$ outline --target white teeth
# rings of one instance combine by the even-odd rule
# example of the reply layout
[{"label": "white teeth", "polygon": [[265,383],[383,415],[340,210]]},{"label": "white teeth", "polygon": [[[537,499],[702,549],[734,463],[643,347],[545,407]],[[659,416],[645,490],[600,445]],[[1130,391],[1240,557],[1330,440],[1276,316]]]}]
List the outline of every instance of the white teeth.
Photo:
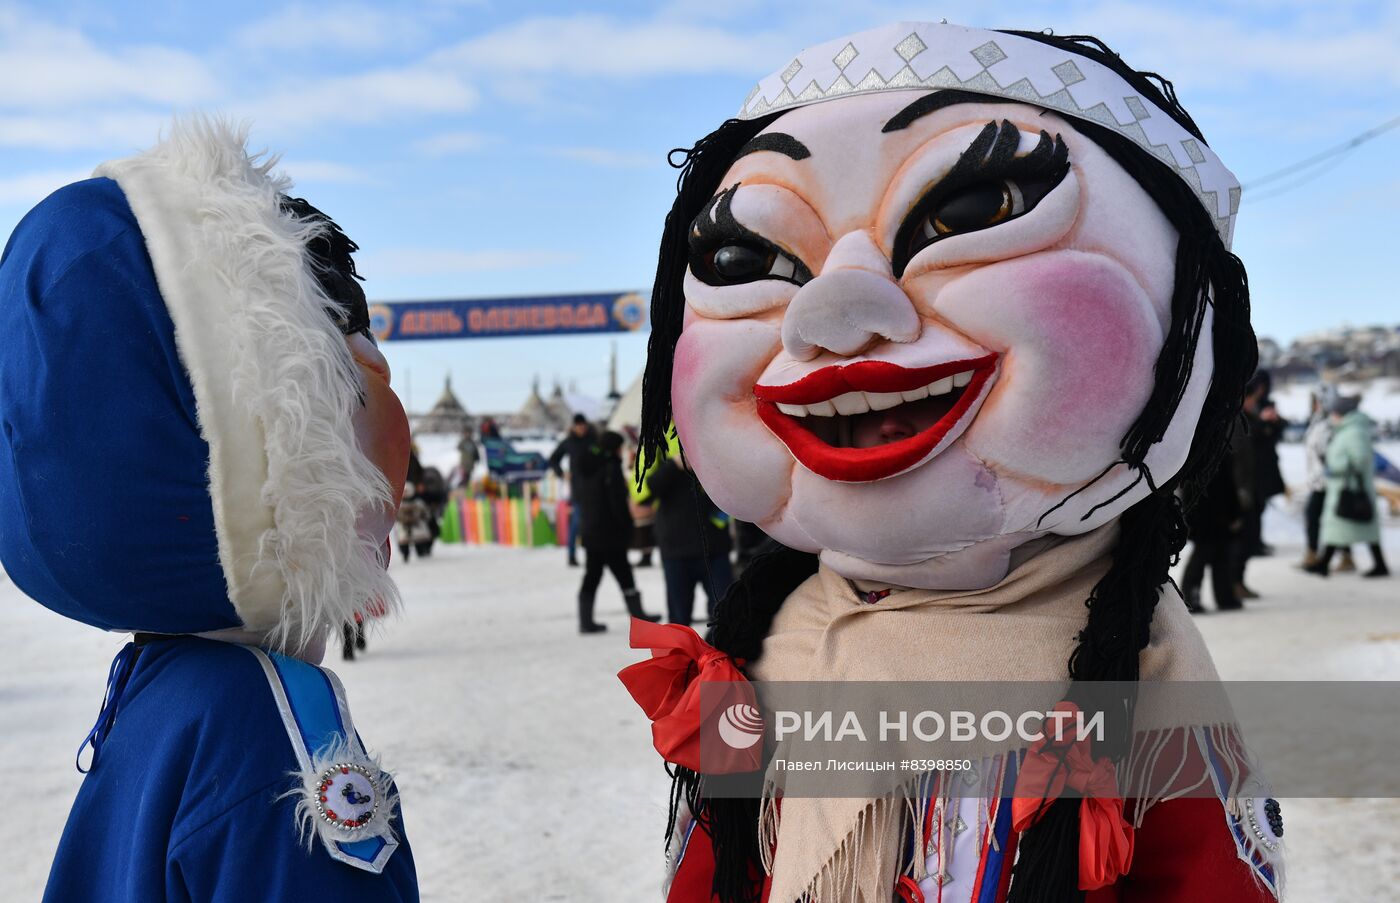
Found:
[{"label": "white teeth", "polygon": [[866,393],[870,409],[876,411],[889,409],[897,406],[905,401],[900,393]]},{"label": "white teeth", "polygon": [[944,395],[970,384],[975,371],[965,371],[939,380],[929,385],[909,391],[885,393],[847,392],[829,400],[807,405],[783,403],[777,403],[777,407],[782,413],[795,417],[817,416],[824,417],[857,415],[872,411],[888,410],[906,402],[915,402],[926,398]]},{"label": "white teeth", "polygon": [[848,416],[868,412],[870,408],[863,392],[849,392],[831,399],[831,403],[839,415]]}]

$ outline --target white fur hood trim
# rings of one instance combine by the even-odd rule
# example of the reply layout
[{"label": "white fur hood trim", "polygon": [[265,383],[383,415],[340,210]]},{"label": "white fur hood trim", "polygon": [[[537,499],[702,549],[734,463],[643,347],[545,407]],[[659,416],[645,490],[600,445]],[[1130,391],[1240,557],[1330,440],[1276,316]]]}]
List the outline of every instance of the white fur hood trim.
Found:
[{"label": "white fur hood trim", "polygon": [[139,223],[194,392],[201,433],[211,450],[208,472],[221,563],[232,602],[245,627],[278,648],[295,651],[360,613],[396,608],[398,592],[377,561],[377,542],[356,530],[357,515],[391,499],[388,482],[357,446],[351,418],[361,399],[362,377],[327,307],[334,308],[310,270],[304,246],[317,227],[282,211],[278,199],[292,188],[287,178],[271,173],[276,160],[247,153],[247,128],[197,117],[176,122],[168,136],[146,153],[100,165],[94,176],[111,178],[120,185]]}]

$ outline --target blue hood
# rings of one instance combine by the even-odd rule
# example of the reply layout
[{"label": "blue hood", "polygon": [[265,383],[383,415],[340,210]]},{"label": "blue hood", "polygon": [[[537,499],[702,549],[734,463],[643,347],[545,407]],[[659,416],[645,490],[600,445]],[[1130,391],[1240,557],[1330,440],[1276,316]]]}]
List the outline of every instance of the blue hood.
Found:
[{"label": "blue hood", "polygon": [[63,189],[41,203],[17,228],[0,264],[0,530],[0,560],[20,588],[44,605],[71,618],[108,629],[192,634],[237,628],[239,637],[294,652],[365,612],[393,610],[399,597],[378,559],[384,537],[359,528],[359,518],[391,503],[388,481],[357,445],[355,422],[365,385],[308,245],[324,236],[327,222],[287,203],[292,183],[246,151],[246,132],[213,120],[177,121],[164,139],[144,153],[100,165],[95,178]]},{"label": "blue hood", "polygon": [[21,221],[0,259],[0,334],[5,337],[0,373],[0,560],[18,587],[49,609],[102,629],[189,633],[242,626],[229,597],[220,559],[208,478],[209,447],[201,435],[194,394],[136,217],[116,181],[100,177],[70,185],[49,196]]}]

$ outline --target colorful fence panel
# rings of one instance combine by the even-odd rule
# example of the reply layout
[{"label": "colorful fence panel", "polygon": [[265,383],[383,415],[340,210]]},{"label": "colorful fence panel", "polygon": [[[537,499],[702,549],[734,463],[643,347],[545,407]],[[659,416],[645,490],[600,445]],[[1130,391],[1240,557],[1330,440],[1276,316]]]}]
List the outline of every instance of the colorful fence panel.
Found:
[{"label": "colorful fence panel", "polygon": [[563,545],[567,542],[570,523],[570,506],[568,502],[543,502],[537,498],[491,498],[454,495],[449,501],[442,517],[440,541],[448,544],[463,543],[471,545],[493,544],[520,547],[535,547]]}]

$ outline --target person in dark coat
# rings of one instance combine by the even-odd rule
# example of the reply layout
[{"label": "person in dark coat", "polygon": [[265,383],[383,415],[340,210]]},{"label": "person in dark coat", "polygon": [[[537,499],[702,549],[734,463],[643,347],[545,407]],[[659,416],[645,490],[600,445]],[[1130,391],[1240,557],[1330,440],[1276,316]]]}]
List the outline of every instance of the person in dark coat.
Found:
[{"label": "person in dark coat", "polygon": [[578,500],[581,477],[579,463],[596,453],[597,432],[582,413],[575,413],[569,434],[559,443],[548,460],[549,465],[557,477],[564,478],[563,462],[568,459],[571,504],[567,546],[569,566],[577,566],[577,547],[580,528],[580,508]]},{"label": "person in dark coat", "polygon": [[591,449],[571,459],[571,481],[574,486],[574,503],[579,513],[581,543],[584,549],[584,574],[578,600],[580,633],[603,632],[607,627],[593,620],[596,595],[605,568],[611,571],[621,587],[628,612],[634,617],[654,622],[661,618],[656,615],[648,615],[642,610],[640,592],[636,588],[632,570],[627,554],[634,526],[629,506],[628,492],[622,467],[621,452],[624,437],[614,432],[605,432],[599,439],[596,450]]},{"label": "person in dark coat", "polygon": [[657,504],[655,530],[666,586],[668,619],[671,624],[691,624],[696,583],[703,587],[708,601],[708,615],[713,616],[715,606],[734,580],[730,559],[731,543],[728,517],[719,512],[686,466],[682,455],[675,454],[660,463],[648,479],[650,491]]},{"label": "person in dark coat", "polygon": [[1184,570],[1181,589],[1188,609],[1194,614],[1206,611],[1201,603],[1201,589],[1206,568],[1210,568],[1213,593],[1217,610],[1236,610],[1243,607],[1242,599],[1236,594],[1235,579],[1237,567],[1234,561],[1244,514],[1244,507],[1235,483],[1234,470],[1226,463],[1219,467],[1204,493],[1187,515],[1189,531],[1193,546]]},{"label": "person in dark coat", "polygon": [[440,470],[435,467],[423,467],[421,483],[415,487],[418,499],[426,506],[428,516],[426,522],[431,535],[425,552],[423,548],[417,549],[421,558],[431,553],[432,545],[439,537],[441,520],[449,498],[447,483]]},{"label": "person in dark coat", "polygon": [[1255,551],[1260,540],[1260,519],[1254,516],[1255,511],[1262,512],[1263,506],[1257,495],[1259,460],[1255,437],[1260,425],[1259,412],[1264,399],[1265,388],[1255,380],[1249,384],[1243,406],[1243,424],[1236,427],[1230,440],[1228,465],[1232,470],[1232,480],[1238,500],[1241,524],[1233,543],[1233,595],[1241,600],[1259,597],[1244,584],[1246,561]]},{"label": "person in dark coat", "polygon": [[1263,513],[1270,499],[1278,495],[1287,494],[1288,490],[1282,475],[1277,448],[1289,424],[1279,414],[1273,400],[1266,395],[1261,401],[1258,416],[1251,424],[1255,455],[1255,491],[1257,519],[1260,525],[1257,531],[1258,538],[1252,554],[1265,556],[1271,555],[1273,550],[1262,538],[1262,523]]}]

